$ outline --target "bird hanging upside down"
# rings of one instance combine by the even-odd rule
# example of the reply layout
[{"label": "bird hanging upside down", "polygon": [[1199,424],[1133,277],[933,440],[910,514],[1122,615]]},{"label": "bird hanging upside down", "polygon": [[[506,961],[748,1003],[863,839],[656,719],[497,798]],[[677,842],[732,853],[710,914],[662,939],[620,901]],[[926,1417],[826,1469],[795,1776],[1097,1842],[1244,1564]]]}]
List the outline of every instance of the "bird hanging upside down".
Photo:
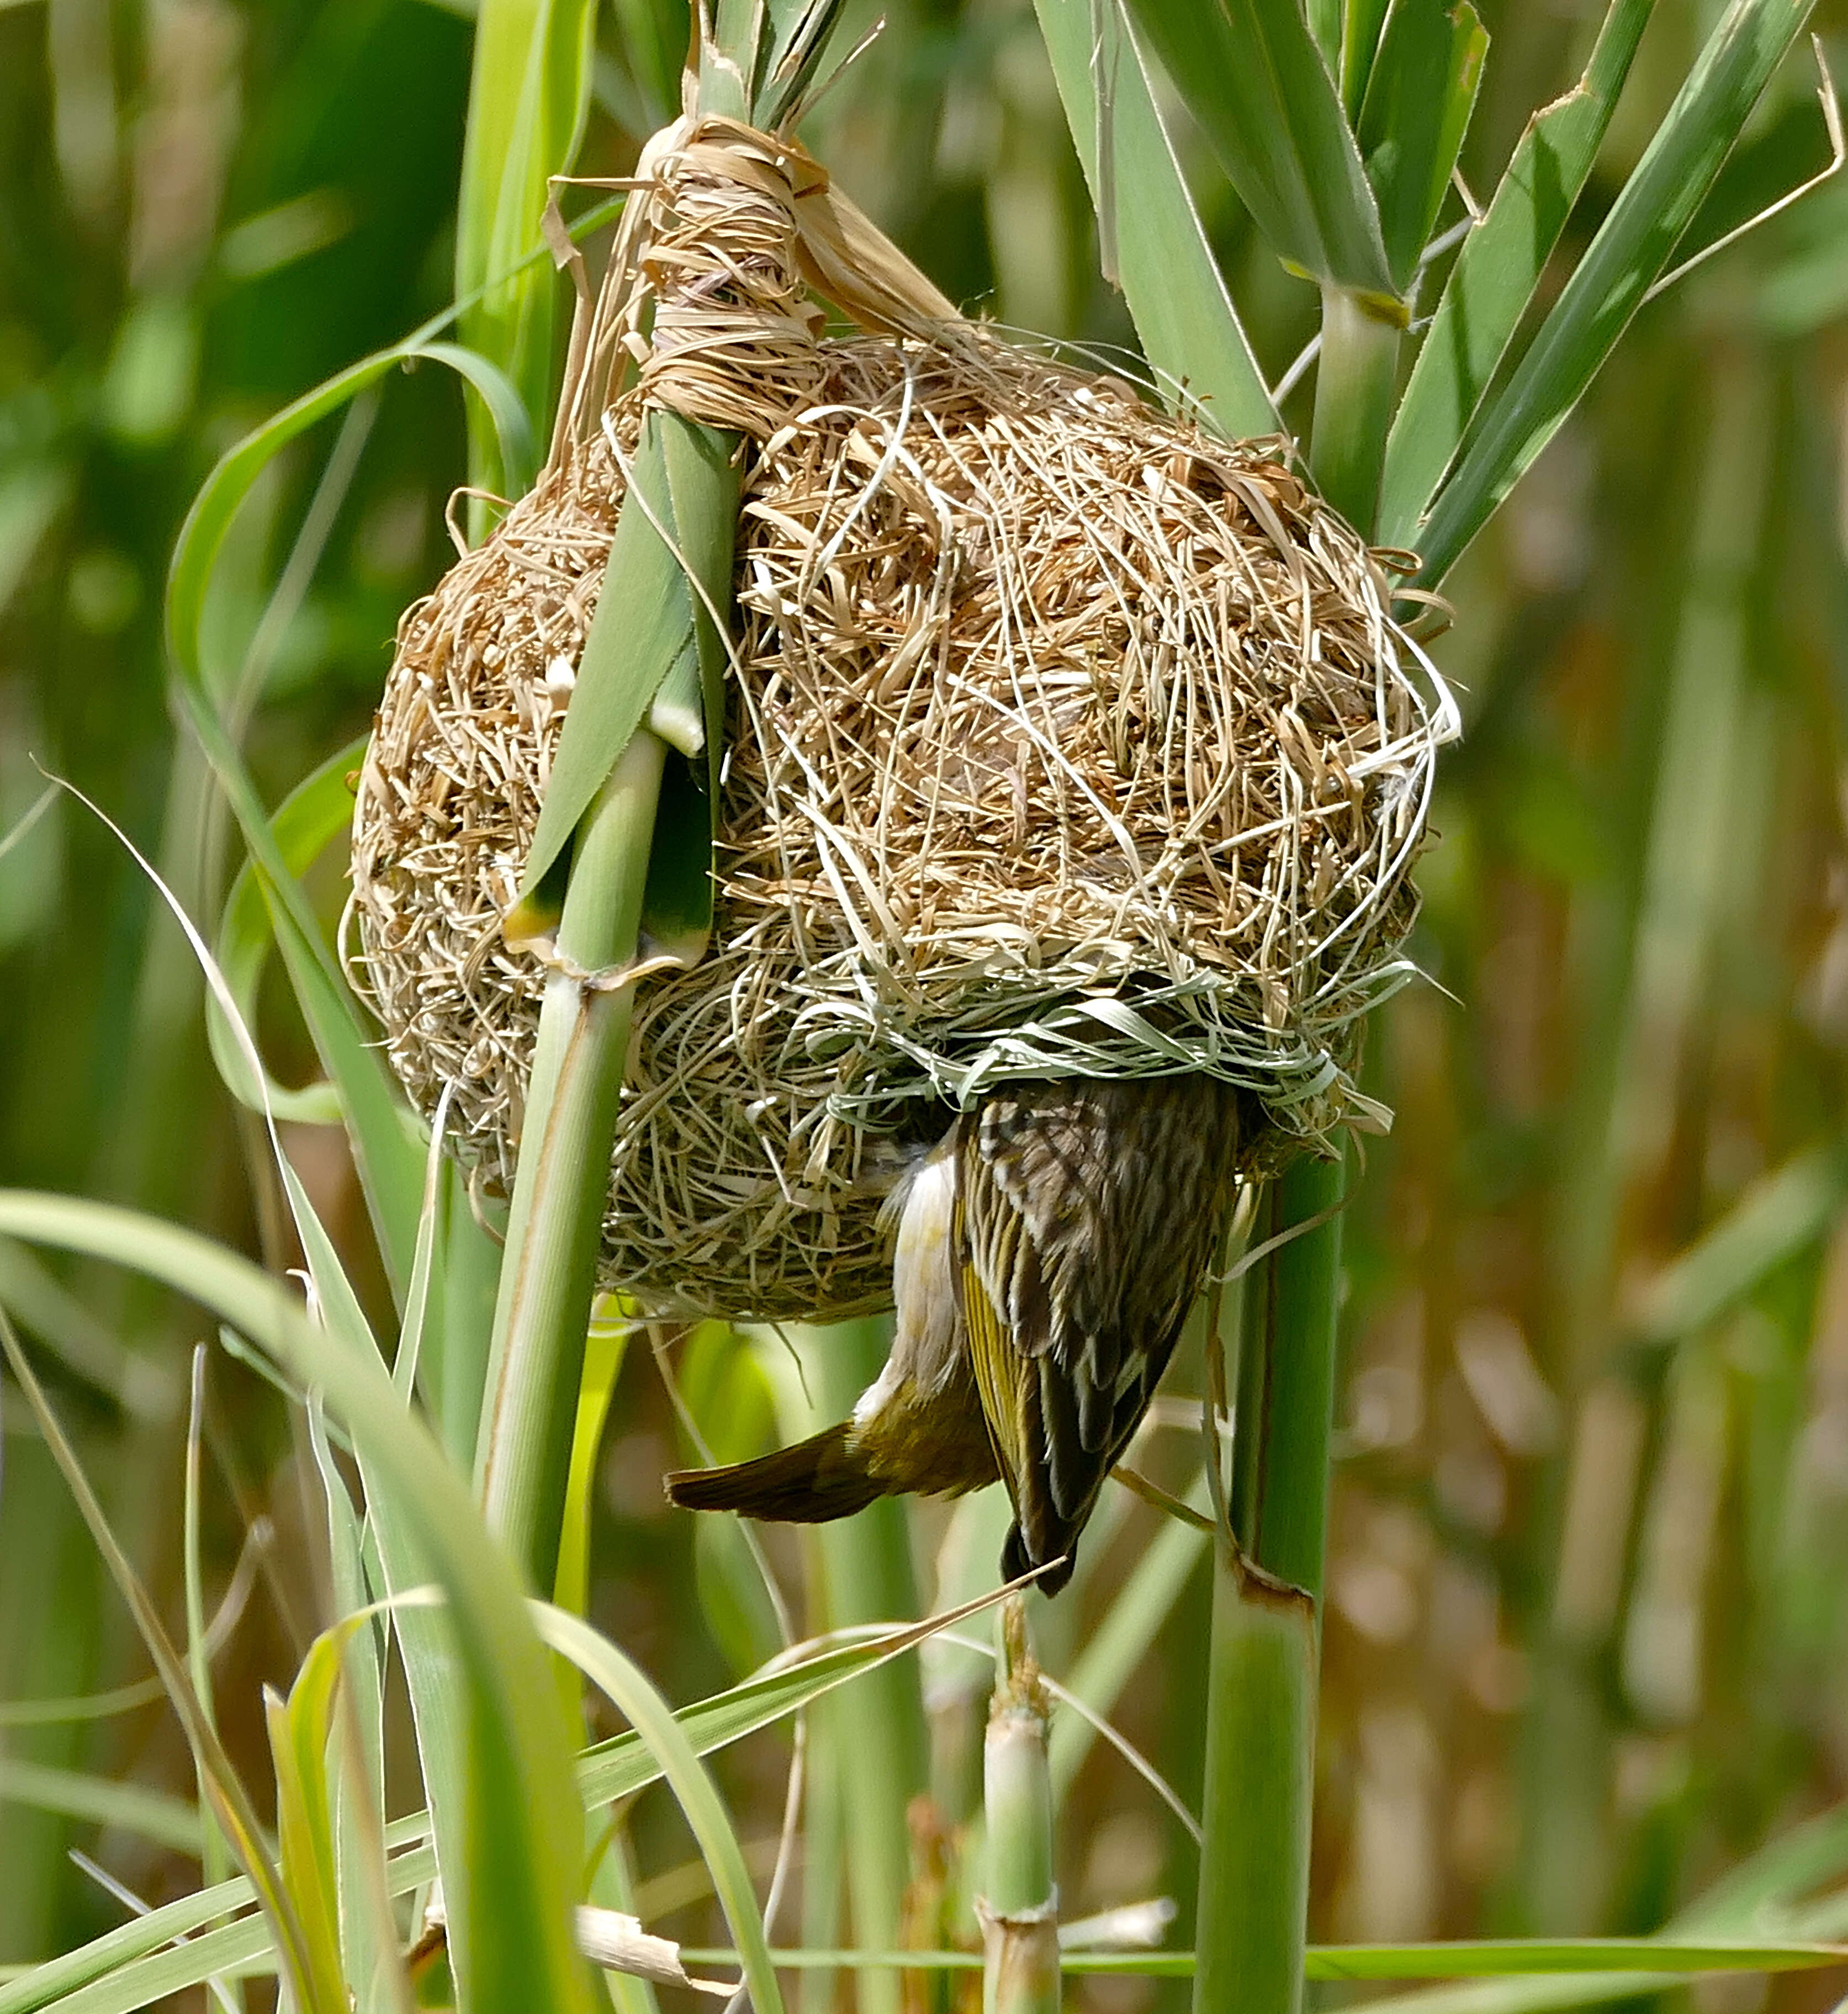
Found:
[{"label": "bird hanging upside down", "polygon": [[675,1504],[777,1521],[827,1522],[888,1494],[956,1495],[1001,1479],[1016,1513],[1000,1563],[1006,1579],[1046,1566],[1037,1584],[1050,1595],[1070,1580],[1078,1539],[1107,1475],[1141,1421],[1227,1228],[1241,1159],[1240,1095],[1214,1079],[1190,1075],[1123,1081],[1066,1079],[1006,1086],[958,1119],[894,1190],[895,1335],[888,1362],[849,1418],[790,1448],[748,1462],[670,1475],[667,1490]]}]

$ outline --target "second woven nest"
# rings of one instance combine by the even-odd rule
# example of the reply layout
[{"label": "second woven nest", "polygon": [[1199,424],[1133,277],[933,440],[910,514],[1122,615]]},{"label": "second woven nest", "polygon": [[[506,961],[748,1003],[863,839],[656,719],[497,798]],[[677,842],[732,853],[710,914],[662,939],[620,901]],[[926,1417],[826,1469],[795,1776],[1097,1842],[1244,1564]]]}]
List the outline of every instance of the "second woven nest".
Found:
[{"label": "second woven nest", "polygon": [[[640,986],[606,1224],[604,1276],[651,1313],[815,1319],[871,1309],[890,1300],[880,1201],[906,1156],[984,1089],[1009,1077],[1202,1070],[1258,1094],[1283,1145],[1319,1141],[1372,1113],[1351,1081],[1361,1016],[1401,979],[1434,747],[1450,729],[1449,701],[1390,614],[1391,589],[1375,555],[1281,463],[1277,443],[1230,443],[1150,408],[1128,385],[1009,346],[963,326],[942,344],[874,337],[827,342],[813,403],[750,453],[739,532],[713,948],[701,964]],[[490,1189],[511,1186],[544,969],[501,936],[532,837],[643,414],[630,393],[406,618],[358,795],[353,872],[360,968],[402,1080],[426,1113],[449,1086],[454,1145]]]}]

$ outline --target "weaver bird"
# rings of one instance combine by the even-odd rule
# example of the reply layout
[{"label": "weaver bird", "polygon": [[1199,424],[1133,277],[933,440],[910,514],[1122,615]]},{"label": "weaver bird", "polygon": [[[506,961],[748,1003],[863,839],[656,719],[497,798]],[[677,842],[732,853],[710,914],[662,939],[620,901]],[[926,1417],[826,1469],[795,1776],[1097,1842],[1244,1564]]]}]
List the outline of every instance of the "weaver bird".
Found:
[{"label": "weaver bird", "polygon": [[1000,1479],[1016,1514],[1000,1561],[1007,1579],[1044,1567],[1037,1585],[1052,1594],[1071,1579],[1077,1541],[1107,1475],[1142,1420],[1225,1231],[1238,1178],[1241,1134],[1240,1094],[1210,1078],[1193,1075],[1123,1081],[1068,1079],[1011,1085],[989,1095],[915,1163],[893,1191],[895,1338],[887,1364],[847,1419],[796,1445],[749,1462],[669,1475],[668,1493],[676,1504],[777,1521],[822,1522],[849,1514],[886,1494],[956,1495]]}]

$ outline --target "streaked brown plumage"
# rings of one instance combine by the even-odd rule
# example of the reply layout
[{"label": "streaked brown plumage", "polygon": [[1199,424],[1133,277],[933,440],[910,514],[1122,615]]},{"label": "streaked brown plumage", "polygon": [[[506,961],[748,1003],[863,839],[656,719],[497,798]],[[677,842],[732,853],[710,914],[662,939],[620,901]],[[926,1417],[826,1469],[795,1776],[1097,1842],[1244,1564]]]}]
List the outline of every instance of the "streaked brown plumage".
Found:
[{"label": "streaked brown plumage", "polygon": [[1051,1564],[1038,1584],[1050,1593],[1069,1580],[1077,1541],[1107,1475],[1144,1414],[1227,1227],[1242,1146],[1239,1094],[1211,1079],[1188,1076],[1121,1082],[1071,1079],[1009,1085],[961,1116],[894,1191],[895,1337],[886,1366],[845,1421],[761,1460],[669,1477],[673,1501],[693,1509],[732,1509],[763,1520],[814,1522],[847,1514],[885,1493],[957,1494],[999,1478],[1007,1484],[1016,1515],[1001,1561],[1007,1577]]}]

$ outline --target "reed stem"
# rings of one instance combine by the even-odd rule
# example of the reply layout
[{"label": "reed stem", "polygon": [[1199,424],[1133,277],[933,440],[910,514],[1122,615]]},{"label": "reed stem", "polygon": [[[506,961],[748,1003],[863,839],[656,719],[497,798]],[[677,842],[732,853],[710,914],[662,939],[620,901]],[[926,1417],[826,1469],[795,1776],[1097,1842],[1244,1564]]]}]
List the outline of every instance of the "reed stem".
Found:
[{"label": "reed stem", "polygon": [[1339,1278],[1343,1164],[1304,1159],[1271,1187],[1257,1234],[1261,1241],[1306,1225],[1274,1252],[1247,1291],[1229,1514],[1233,1529],[1216,1542],[1194,2008],[1201,2014],[1291,2014],[1301,2005],[1319,1668],[1318,1612],[1322,1579]]},{"label": "reed stem", "polygon": [[1050,1711],[1037,1666],[1027,1643],[1024,1602],[1014,1595],[1002,1612],[1005,1672],[994,1695],[983,1749],[988,1883],[978,1911],[984,1932],[984,2014],[1058,2014],[1060,1997],[1053,1798],[1046,1747]]},{"label": "reed stem", "polygon": [[644,729],[624,751],[581,827],[557,940],[559,967],[549,979],[543,1001],[498,1296],[477,1458],[477,1482],[490,1523],[526,1569],[529,1588],[550,1594],[554,1582],[583,1357],[630,1023],[633,987],[607,980],[634,958],[666,745]]}]

